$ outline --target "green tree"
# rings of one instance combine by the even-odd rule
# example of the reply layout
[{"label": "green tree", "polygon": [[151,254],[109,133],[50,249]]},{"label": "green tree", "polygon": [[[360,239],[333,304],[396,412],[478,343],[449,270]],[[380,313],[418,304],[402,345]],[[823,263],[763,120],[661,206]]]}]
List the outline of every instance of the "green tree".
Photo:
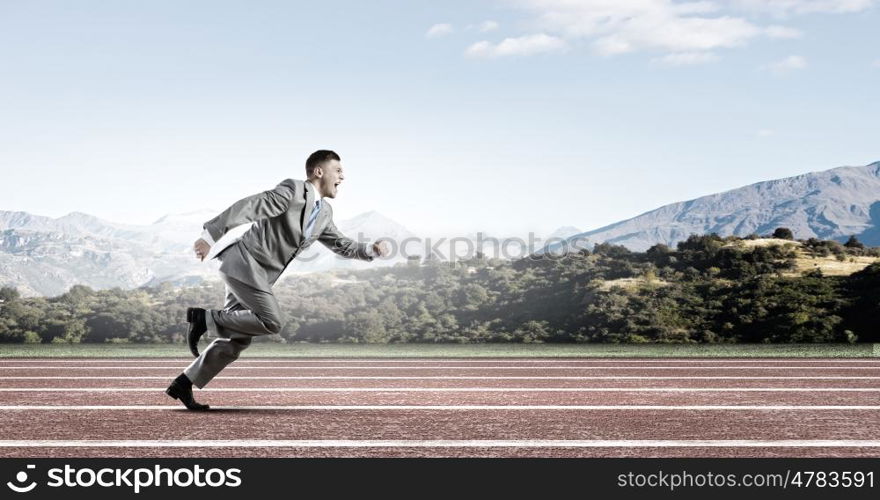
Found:
[{"label": "green tree", "polygon": [[774,239],[775,238],[789,240],[793,240],[794,238],[793,232],[789,228],[781,227],[777,227],[772,235]]},{"label": "green tree", "polygon": [[855,235],[851,235],[847,241],[844,244],[845,247],[851,249],[858,249],[860,250],[865,249],[865,245],[861,242],[858,239]]}]

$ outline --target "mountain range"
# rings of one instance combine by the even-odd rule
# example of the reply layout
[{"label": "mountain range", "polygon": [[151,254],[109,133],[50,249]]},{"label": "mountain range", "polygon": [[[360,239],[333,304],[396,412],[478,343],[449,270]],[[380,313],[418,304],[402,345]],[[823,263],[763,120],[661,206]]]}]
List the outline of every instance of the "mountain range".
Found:
[{"label": "mountain range", "polygon": [[[593,244],[606,242],[624,246],[635,251],[643,251],[660,242],[672,247],[692,234],[716,233],[722,236],[746,236],[752,234],[767,235],[779,227],[788,227],[797,239],[817,238],[843,241],[853,235],[869,246],[880,246],[880,161],[864,166],[842,167],[785,178],[761,182],[724,192],[666,205],[638,216],[603,227],[571,236],[565,241],[570,247],[591,248]],[[560,248],[558,244],[549,247],[554,250]]]},{"label": "mountain range", "polygon": [[[870,246],[880,246],[880,161],[862,167],[843,167],[758,183],[725,192],[667,205],[632,218],[584,233],[575,226],[559,227],[542,239],[549,243],[539,251],[556,251],[562,248],[592,248],[592,244],[607,242],[642,251],[657,243],[673,246],[693,234],[716,233],[723,236],[767,235],[779,227],[788,227],[799,240],[813,237],[843,241],[853,234]],[[189,285],[217,279],[217,260],[196,261],[190,248],[203,223],[217,214],[217,210],[206,209],[194,212],[167,215],[148,225],[128,225],[111,222],[76,211],[57,219],[18,211],[0,211],[0,286],[13,285],[23,294],[53,296],[63,293],[76,283],[99,289],[116,287],[131,288],[168,282],[177,285]],[[349,237],[364,240],[386,237],[398,242],[420,236],[380,213],[371,211],[337,223],[340,230]],[[289,266],[287,273],[302,273],[338,269],[358,269],[377,265],[392,265],[406,260],[403,255],[370,263],[339,258],[321,245],[313,245]],[[217,243],[217,248],[249,229],[247,224],[235,229]],[[407,246],[408,253],[422,255],[426,249],[417,244]]]},{"label": "mountain range", "polygon": [[[218,261],[209,259],[202,263],[195,259],[191,245],[201,232],[202,224],[220,212],[208,209],[190,213],[167,215],[148,225],[127,225],[106,221],[90,215],[76,212],[57,218],[44,217],[23,212],[0,211],[0,286],[13,285],[23,294],[53,296],[63,293],[76,283],[99,289],[116,287],[131,288],[167,282],[178,285],[189,285],[217,279]],[[343,233],[355,238],[359,233],[366,241],[380,236],[403,238],[413,235],[406,228],[376,212],[368,212],[351,219],[336,223]],[[336,268],[353,268],[350,260],[338,258],[318,243],[308,250],[287,270],[292,273],[321,271]],[[240,235],[251,226],[245,225],[230,231],[217,245]],[[403,259],[379,260],[378,265],[392,265]]]}]

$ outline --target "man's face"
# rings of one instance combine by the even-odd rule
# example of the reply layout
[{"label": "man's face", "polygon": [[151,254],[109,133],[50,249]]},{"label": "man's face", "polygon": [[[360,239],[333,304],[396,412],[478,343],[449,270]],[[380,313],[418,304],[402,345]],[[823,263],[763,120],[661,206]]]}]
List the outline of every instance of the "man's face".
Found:
[{"label": "man's face", "polygon": [[336,197],[338,187],[344,179],[343,170],[341,164],[338,160],[329,160],[316,169],[316,175],[318,178],[318,187],[324,197],[332,198]]}]

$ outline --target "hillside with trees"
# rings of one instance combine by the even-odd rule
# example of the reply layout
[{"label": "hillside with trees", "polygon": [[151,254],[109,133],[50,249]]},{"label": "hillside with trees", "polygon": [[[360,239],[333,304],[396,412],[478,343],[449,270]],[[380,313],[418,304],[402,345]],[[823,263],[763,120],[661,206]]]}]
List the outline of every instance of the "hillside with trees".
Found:
[{"label": "hillside with trees", "polygon": [[[875,318],[880,317],[880,249],[864,247],[855,237],[844,243],[814,239],[796,242],[782,227],[769,239],[693,235],[673,249],[659,243],[642,253],[607,244],[564,256],[544,255],[509,261],[480,257],[454,263],[429,260],[370,270],[294,276],[276,284],[275,291],[287,322],[280,334],[258,340],[274,342],[526,342],[701,343],[880,342]],[[0,342],[101,342],[162,343],[183,341],[185,307],[195,305],[220,308],[225,293],[221,282],[189,288],[175,288],[169,285],[126,291],[118,289],[98,291],[79,285],[54,298],[23,298],[12,287],[0,288]]]}]

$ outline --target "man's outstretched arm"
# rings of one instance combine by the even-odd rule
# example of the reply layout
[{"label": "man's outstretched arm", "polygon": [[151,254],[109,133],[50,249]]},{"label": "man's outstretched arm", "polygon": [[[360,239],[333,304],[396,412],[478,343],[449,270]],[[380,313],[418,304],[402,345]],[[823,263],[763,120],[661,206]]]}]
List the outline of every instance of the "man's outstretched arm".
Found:
[{"label": "man's outstretched arm", "polygon": [[318,238],[319,241],[332,251],[344,257],[371,261],[376,257],[382,257],[388,255],[389,251],[385,242],[379,241],[371,245],[366,243],[359,243],[343,235],[338,229],[331,220]]}]

